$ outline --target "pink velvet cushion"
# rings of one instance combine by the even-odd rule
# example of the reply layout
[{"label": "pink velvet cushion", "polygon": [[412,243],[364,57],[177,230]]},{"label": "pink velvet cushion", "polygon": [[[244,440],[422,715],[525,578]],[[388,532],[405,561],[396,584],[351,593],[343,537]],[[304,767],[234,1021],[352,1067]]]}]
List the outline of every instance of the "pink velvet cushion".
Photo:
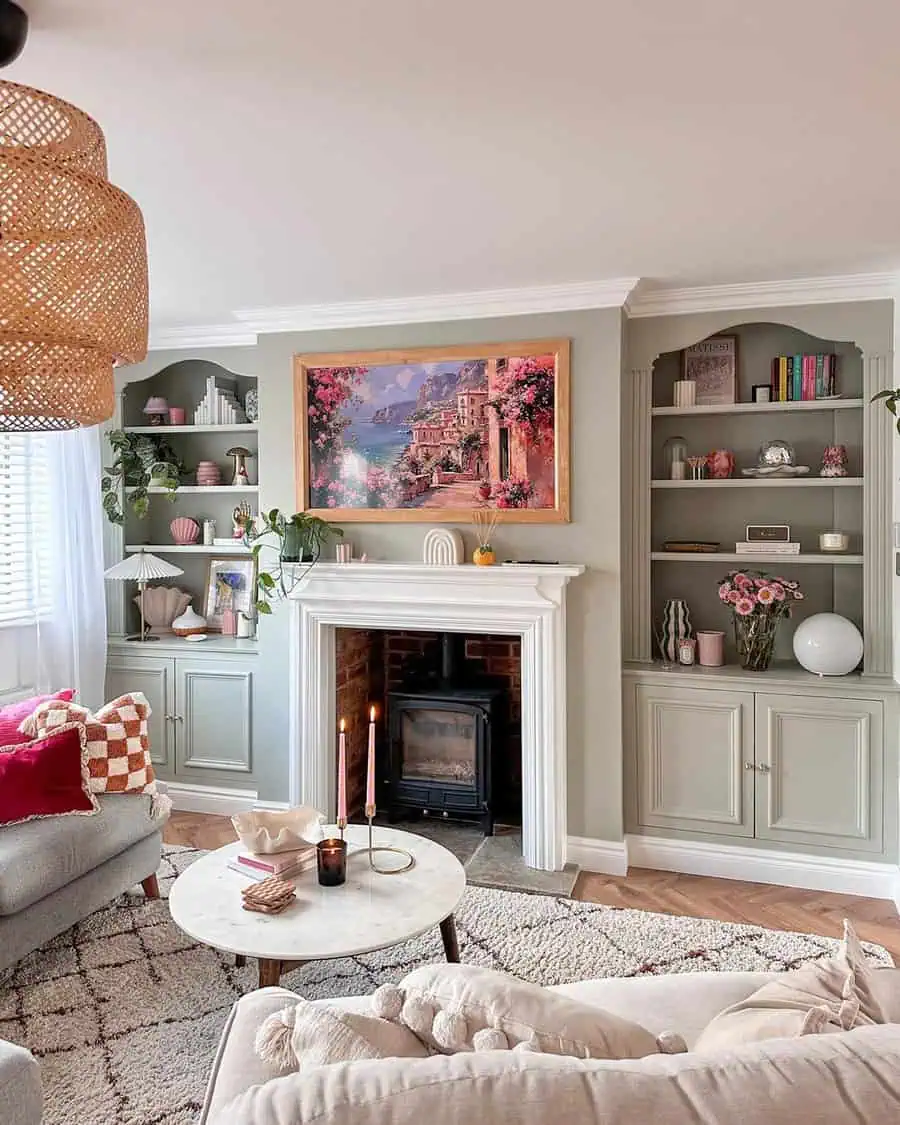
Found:
[{"label": "pink velvet cushion", "polygon": [[24,744],[0,747],[0,824],[14,824],[36,818],[75,813],[91,815],[100,809],[90,789],[84,726],[80,724],[68,724],[43,737]]},{"label": "pink velvet cushion", "polygon": [[18,730],[19,725],[34,712],[38,705],[48,700],[72,701],[75,692],[69,688],[51,695],[40,695],[13,703],[0,708],[0,746],[5,747],[27,743],[30,739],[29,735],[22,733]]}]

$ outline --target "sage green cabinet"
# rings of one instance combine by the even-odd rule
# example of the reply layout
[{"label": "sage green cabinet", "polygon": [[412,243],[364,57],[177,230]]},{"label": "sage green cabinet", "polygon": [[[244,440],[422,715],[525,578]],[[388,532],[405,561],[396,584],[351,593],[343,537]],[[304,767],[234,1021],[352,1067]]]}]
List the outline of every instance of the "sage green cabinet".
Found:
[{"label": "sage green cabinet", "polygon": [[883,708],[879,701],[826,698],[819,696],[797,697],[760,693],[756,695],[756,837],[766,840],[881,852],[883,844],[882,805],[883,741]]},{"label": "sage green cabinet", "polygon": [[692,689],[641,684],[637,688],[637,790],[639,823],[644,826],[677,828],[751,838],[754,830],[754,773],[752,764],[754,733],[754,696],[751,692]]},{"label": "sage green cabinet", "polygon": [[745,838],[803,848],[828,848],[851,853],[884,852],[884,703],[879,700],[831,695],[746,691],[731,687],[703,688],[647,681],[634,684],[633,704],[626,704],[625,728],[633,745],[634,827]]},{"label": "sage green cabinet", "polygon": [[150,706],[149,731],[151,758],[156,774],[163,779],[174,778],[173,732],[169,721],[170,701],[174,693],[174,661],[162,657],[122,654],[111,652],[107,660],[106,699],[112,700],[122,695],[136,691],[144,694]]},{"label": "sage green cabinet", "polygon": [[[221,654],[208,650],[181,656],[186,647],[170,640],[144,646],[111,646],[107,664],[106,690],[108,699],[133,691],[141,691],[151,706],[150,728],[151,758],[160,779],[187,784],[242,789],[252,782],[254,696],[256,655]],[[165,645],[170,654],[149,655],[145,650],[158,652]]]}]

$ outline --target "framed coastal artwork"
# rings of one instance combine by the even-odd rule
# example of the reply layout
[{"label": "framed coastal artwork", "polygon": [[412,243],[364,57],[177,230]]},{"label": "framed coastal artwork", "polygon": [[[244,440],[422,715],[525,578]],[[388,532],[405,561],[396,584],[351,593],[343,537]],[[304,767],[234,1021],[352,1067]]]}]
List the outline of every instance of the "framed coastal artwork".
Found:
[{"label": "framed coastal artwork", "polygon": [[569,341],[556,339],[502,344],[295,356],[295,454],[299,509],[340,522],[469,522],[474,507],[502,509],[504,522],[566,522],[569,518]]}]

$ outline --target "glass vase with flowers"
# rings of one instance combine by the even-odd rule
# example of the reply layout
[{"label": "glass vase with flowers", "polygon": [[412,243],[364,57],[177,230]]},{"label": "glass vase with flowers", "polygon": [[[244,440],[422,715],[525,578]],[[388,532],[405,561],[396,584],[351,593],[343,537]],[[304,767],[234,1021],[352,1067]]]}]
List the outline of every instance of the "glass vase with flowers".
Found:
[{"label": "glass vase with flowers", "polygon": [[797,582],[752,571],[731,571],[719,584],[719,597],[732,611],[737,652],[742,668],[752,671],[765,671],[769,667],[774,651],[778,626],[781,620],[789,616],[795,602],[802,600],[804,596]]}]

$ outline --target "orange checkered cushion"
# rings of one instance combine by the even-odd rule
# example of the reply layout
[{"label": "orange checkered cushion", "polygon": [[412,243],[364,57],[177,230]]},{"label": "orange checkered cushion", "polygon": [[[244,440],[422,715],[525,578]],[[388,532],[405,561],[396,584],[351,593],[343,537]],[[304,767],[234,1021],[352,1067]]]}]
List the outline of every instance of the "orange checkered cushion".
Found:
[{"label": "orange checkered cushion", "polygon": [[50,699],[41,705],[20,726],[18,730],[32,738],[41,737],[56,727],[74,722],[83,723],[85,728],[91,791],[95,793],[156,793],[157,788],[150,756],[148,721],[151,710],[145,695],[136,692],[118,698],[94,714],[76,703]]}]

